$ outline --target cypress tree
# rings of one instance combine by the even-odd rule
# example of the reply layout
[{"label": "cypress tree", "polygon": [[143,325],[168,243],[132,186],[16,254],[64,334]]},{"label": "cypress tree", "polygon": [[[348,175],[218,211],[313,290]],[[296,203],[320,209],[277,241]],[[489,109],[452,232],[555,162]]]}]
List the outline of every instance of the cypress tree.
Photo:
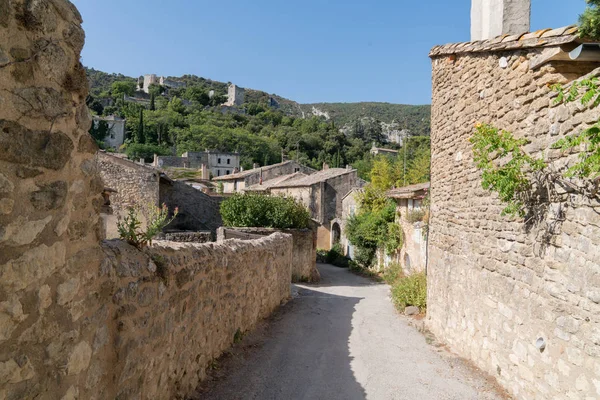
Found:
[{"label": "cypress tree", "polygon": [[144,122],[143,109],[140,109],[140,116],[139,120],[136,134],[135,141],[137,143],[143,144],[145,142],[144,131]]},{"label": "cypress tree", "polygon": [[150,109],[151,111],[155,111],[156,110],[155,105],[155,95],[153,92],[151,95],[150,105]]}]

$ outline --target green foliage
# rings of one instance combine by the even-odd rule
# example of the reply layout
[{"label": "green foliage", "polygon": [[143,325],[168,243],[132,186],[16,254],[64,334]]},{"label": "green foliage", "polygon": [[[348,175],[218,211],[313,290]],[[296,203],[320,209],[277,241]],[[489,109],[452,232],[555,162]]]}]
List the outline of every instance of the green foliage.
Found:
[{"label": "green foliage", "polygon": [[390,285],[393,285],[396,281],[404,276],[402,267],[400,263],[391,263],[384,271],[382,277],[384,281]]},{"label": "green foliage", "polygon": [[398,223],[394,222],[389,222],[387,229],[387,235],[384,242],[384,247],[387,255],[391,255],[395,254],[399,250],[401,249],[404,243],[404,233],[401,227]]},{"label": "green foliage", "polygon": [[147,162],[152,162],[155,154],[165,156],[171,155],[171,151],[167,148],[161,146],[150,144],[132,143],[126,146],[125,152],[128,158],[136,161],[142,158]]},{"label": "green foliage", "polygon": [[237,194],[229,198],[221,203],[220,210],[224,225],[231,227],[263,227],[283,229],[304,229],[309,227],[310,221],[310,216],[309,212],[304,205],[289,197],[271,196],[247,193],[249,194]]},{"label": "green foliage", "polygon": [[413,224],[418,222],[422,222],[425,218],[426,214],[426,210],[424,209],[414,209],[407,212],[406,218],[408,222]]},{"label": "green foliage", "polygon": [[118,217],[117,228],[121,239],[140,249],[148,245],[152,245],[152,239],[176,218],[179,209],[175,208],[173,216],[169,219],[169,210],[165,204],[160,207],[150,206],[145,209],[146,225],[145,229],[142,228],[142,223],[139,216],[141,209],[129,208],[128,213],[124,218]]},{"label": "green foliage", "polygon": [[[570,167],[565,173],[565,177],[570,178],[572,177],[598,179],[600,176],[600,123],[598,122],[591,127],[578,134],[565,137],[554,144],[552,148],[564,151],[570,151],[576,149],[580,149],[579,158],[579,162]],[[558,94],[556,103],[564,102],[567,103],[575,101],[579,98],[582,105],[586,106],[597,107],[600,105],[600,90],[598,86],[600,80],[596,77],[573,82],[568,92],[566,94],[562,85],[556,85],[552,87]]]},{"label": "green foliage", "polygon": [[101,120],[96,123],[92,123],[89,133],[97,142],[101,142],[108,136],[110,132],[110,128],[108,122],[103,120]]},{"label": "green foliage", "polygon": [[426,311],[427,303],[427,278],[425,273],[416,273],[397,279],[392,286],[392,299],[394,303],[399,310],[403,310],[408,306],[415,306],[419,308],[422,313]]},{"label": "green foliage", "polygon": [[136,89],[136,83],[129,80],[124,80],[122,81],[116,81],[112,83],[111,87],[111,91],[113,98],[118,99],[122,99],[124,95],[133,96]]},{"label": "green foliage", "polygon": [[532,187],[530,172],[540,171],[547,166],[543,161],[527,154],[521,147],[528,143],[526,139],[517,139],[510,133],[506,131],[501,131],[487,124],[477,124],[475,133],[470,140],[473,145],[474,160],[478,168],[482,170],[482,188],[498,193],[500,200],[507,205],[503,210],[502,215],[517,215],[523,217],[526,212],[526,198]]},{"label": "green foliage", "polygon": [[579,22],[579,36],[583,38],[590,39],[600,39],[600,0],[585,0],[588,4],[584,12],[580,15]]}]

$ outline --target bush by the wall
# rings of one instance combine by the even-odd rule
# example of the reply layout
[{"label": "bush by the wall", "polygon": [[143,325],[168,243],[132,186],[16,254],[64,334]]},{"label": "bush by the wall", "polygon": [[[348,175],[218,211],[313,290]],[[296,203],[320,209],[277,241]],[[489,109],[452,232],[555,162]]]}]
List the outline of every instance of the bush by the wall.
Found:
[{"label": "bush by the wall", "polygon": [[259,194],[237,194],[221,203],[220,210],[224,225],[230,227],[261,227],[283,229],[305,229],[309,227],[310,221],[310,215],[305,206],[294,199],[290,197],[271,196]]},{"label": "bush by the wall", "polygon": [[160,156],[164,156],[171,155],[171,151],[167,148],[158,145],[135,143],[131,143],[126,146],[125,151],[128,158],[136,161],[142,158],[147,162],[152,162],[155,154]]},{"label": "bush by the wall", "polygon": [[398,309],[403,310],[408,306],[415,306],[419,308],[421,312],[425,312],[427,305],[427,279],[425,273],[416,273],[405,277],[401,277],[395,281],[392,287],[392,298],[394,303]]}]

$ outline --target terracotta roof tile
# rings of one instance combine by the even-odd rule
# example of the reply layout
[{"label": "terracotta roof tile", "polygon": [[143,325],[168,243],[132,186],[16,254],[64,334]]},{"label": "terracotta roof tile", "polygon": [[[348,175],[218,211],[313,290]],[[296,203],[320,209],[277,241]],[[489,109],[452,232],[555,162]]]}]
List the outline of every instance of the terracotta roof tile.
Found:
[{"label": "terracotta roof tile", "polygon": [[434,57],[455,54],[510,50],[525,48],[530,48],[554,46],[575,42],[585,42],[577,36],[578,30],[577,26],[567,26],[562,28],[552,29],[544,29],[533,32],[523,33],[512,35],[503,35],[487,40],[470,42],[454,43],[434,46],[429,53],[430,57]]}]

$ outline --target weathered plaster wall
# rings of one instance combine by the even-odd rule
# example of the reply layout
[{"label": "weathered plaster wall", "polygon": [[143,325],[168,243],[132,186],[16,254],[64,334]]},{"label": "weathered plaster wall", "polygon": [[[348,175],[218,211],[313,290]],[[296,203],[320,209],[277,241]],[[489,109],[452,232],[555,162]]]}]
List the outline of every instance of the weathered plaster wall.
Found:
[{"label": "weathered plaster wall", "polygon": [[168,226],[167,230],[186,230],[197,231],[208,230],[214,232],[222,225],[222,221],[220,213],[220,202],[216,201],[210,196],[190,186],[183,182],[173,181],[171,182],[161,181],[160,186],[160,204],[166,204],[171,211],[179,207],[179,213],[175,220]]},{"label": "weathered plaster wall", "polygon": [[96,330],[96,292],[83,291],[82,287],[92,287],[103,256],[99,243],[102,238],[99,212],[103,185],[97,174],[94,157],[97,147],[88,132],[92,120],[86,106],[87,80],[79,60],[84,38],[80,15],[71,3],[62,0],[44,1],[4,0],[0,4],[0,398],[15,399],[50,398],[73,398],[86,384],[86,374]]},{"label": "weathered plaster wall", "polygon": [[[295,282],[305,281],[316,282],[320,280],[320,275],[316,267],[316,253],[317,247],[316,232],[310,229],[286,229],[262,228],[219,228],[217,232],[217,241],[220,242],[233,238],[237,238],[246,240],[255,238],[255,235],[270,235],[276,232],[280,232],[286,234],[291,235],[293,239],[293,253],[292,276],[292,281]],[[243,234],[249,234],[246,238]]]},{"label": "weathered plaster wall", "polygon": [[[600,204],[573,195],[561,228],[546,247],[541,244],[539,228],[527,233],[523,222],[501,216],[502,205],[495,196],[481,188],[481,172],[474,166],[470,141],[476,122],[486,122],[532,141],[525,149],[535,155],[557,156],[556,151],[548,151],[550,144],[567,134],[578,132],[599,119],[599,109],[588,109],[576,103],[553,107],[548,84],[577,78],[591,69],[589,64],[580,63],[547,65],[536,71],[530,70],[528,60],[539,52],[534,50],[459,55],[456,59],[441,57],[433,58],[432,150],[432,192],[428,277],[428,323],[432,331],[458,352],[492,374],[518,398],[598,398],[600,394],[600,278]],[[543,353],[534,346],[538,338],[544,338],[547,346]],[[500,57],[507,57],[507,68],[500,67]]]}]

